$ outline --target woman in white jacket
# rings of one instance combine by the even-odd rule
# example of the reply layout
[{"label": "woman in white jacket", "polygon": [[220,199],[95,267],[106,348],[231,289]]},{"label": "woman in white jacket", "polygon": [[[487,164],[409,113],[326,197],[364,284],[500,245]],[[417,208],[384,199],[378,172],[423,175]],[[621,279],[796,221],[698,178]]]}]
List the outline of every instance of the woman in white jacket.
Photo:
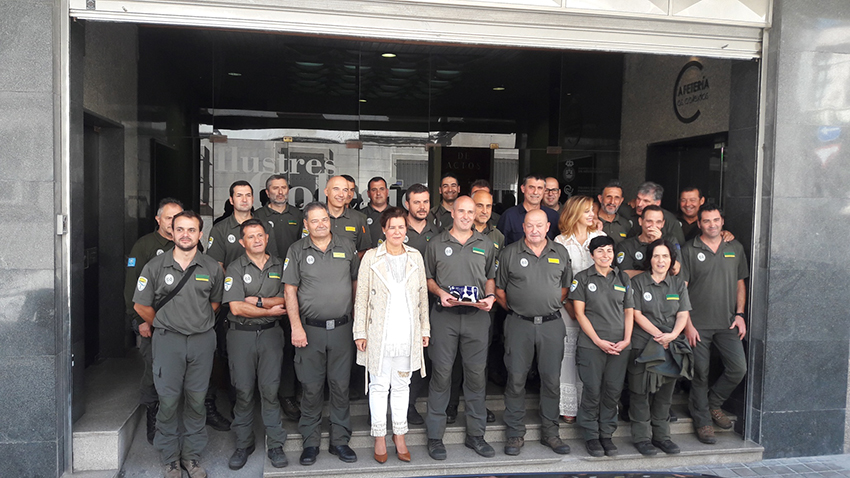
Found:
[{"label": "woman in white jacket", "polygon": [[375,438],[374,459],[380,463],[386,463],[388,454],[385,438],[387,430],[387,399],[389,395],[393,429],[393,438],[398,458],[403,461],[411,461],[404,437],[408,430],[407,413],[411,373],[418,371],[425,376],[423,347],[427,347],[430,335],[427,286],[423,260],[418,250],[404,245],[407,229],[406,210],[391,206],[382,213],[380,220],[386,241],[377,247],[366,252],[360,264],[355,302],[353,335],[357,348],[357,364],[365,366],[369,377],[368,391],[371,416],[371,435]]},{"label": "woman in white jacket", "polygon": [[[587,247],[593,238],[606,235],[595,227],[596,216],[593,210],[593,199],[587,196],[573,196],[562,206],[558,226],[561,233],[554,241],[561,244],[569,251],[573,276],[595,264]],[[567,329],[564,352],[561,369],[560,402],[560,413],[563,421],[570,424],[575,423],[581,392],[581,383],[578,377],[575,358],[577,342],[580,329],[569,299],[561,309],[561,314]]]}]

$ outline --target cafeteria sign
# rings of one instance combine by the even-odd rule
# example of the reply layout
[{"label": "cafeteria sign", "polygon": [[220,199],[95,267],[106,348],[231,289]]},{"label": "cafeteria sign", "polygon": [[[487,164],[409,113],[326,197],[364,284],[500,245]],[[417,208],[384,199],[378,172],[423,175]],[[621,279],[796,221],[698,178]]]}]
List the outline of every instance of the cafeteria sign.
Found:
[{"label": "cafeteria sign", "polygon": [[673,98],[674,111],[678,119],[683,123],[691,123],[700,117],[700,105],[709,99],[710,95],[710,86],[708,77],[703,72],[703,65],[698,61],[691,61],[686,63],[679,73],[674,87]]}]

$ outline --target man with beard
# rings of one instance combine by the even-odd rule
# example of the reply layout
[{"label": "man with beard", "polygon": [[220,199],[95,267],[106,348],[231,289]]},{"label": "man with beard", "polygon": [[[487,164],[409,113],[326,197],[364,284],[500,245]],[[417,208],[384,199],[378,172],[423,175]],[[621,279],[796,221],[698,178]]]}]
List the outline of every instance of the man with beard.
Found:
[{"label": "man with beard", "polygon": [[545,187],[542,202],[543,206],[547,207],[559,213],[561,205],[559,201],[560,199],[561,191],[558,180],[553,177],[547,177],[545,180]]},{"label": "man with beard", "polygon": [[152,373],[151,333],[153,329],[135,312],[133,298],[137,282],[143,268],[152,259],[170,250],[174,247],[172,232],[172,220],[175,215],[184,210],[181,202],[172,198],[166,198],[160,201],[155,218],[158,226],[156,230],[143,236],[134,244],[127,262],[124,296],[128,314],[132,321],[132,329],[140,336],[139,349],[144,361],[144,370],[140,386],[140,404],[146,406],[146,434],[148,442],[152,444],[155,434],[156,416],[158,409],[158,401]]},{"label": "man with beard", "polygon": [[476,231],[473,226],[475,205],[471,198],[464,196],[454,201],[452,212],[453,225],[429,241],[425,257],[426,274],[429,291],[437,300],[431,311],[432,339],[429,355],[432,361],[432,372],[428,403],[428,415],[426,420],[428,439],[427,451],[434,460],[446,460],[447,454],[442,440],[446,426],[446,411],[450,394],[451,373],[456,355],[461,354],[465,380],[463,385],[466,407],[466,435],[465,445],[483,457],[494,457],[495,451],[484,439],[486,424],[485,387],[486,383],[487,333],[490,323],[489,311],[495,302],[495,249],[492,240]]},{"label": "man with beard", "polygon": [[[276,174],[269,177],[266,181],[266,192],[269,199],[269,203],[255,212],[255,217],[269,225],[270,241],[276,243],[276,249],[282,261],[285,257],[290,246],[301,237],[303,223],[302,212],[288,204],[288,196],[290,189],[285,174]],[[296,399],[296,380],[293,361],[295,350],[289,340],[284,340],[279,390],[280,403],[284,413],[290,420],[297,421],[300,415],[300,411]],[[280,320],[279,323],[283,330],[286,337],[292,336],[288,320]]]},{"label": "man with beard", "polygon": [[[199,464],[200,454],[207,442],[205,423],[206,410],[204,405],[216,346],[214,327],[216,310],[221,302],[223,286],[223,273],[219,264],[209,256],[199,253],[197,248],[203,226],[202,218],[192,211],[184,211],[175,215],[173,221],[174,249],[151,260],[144,268],[138,280],[134,296],[135,310],[144,321],[155,329],[152,340],[154,381],[160,401],[154,445],[159,453],[166,478],[178,478],[182,476],[181,465],[188,471],[190,478],[206,478],[206,472]],[[181,397],[183,398],[183,432],[181,437],[178,414]]]},{"label": "man with beard", "polygon": [[598,200],[601,206],[598,212],[598,217],[602,224],[602,231],[614,240],[616,245],[626,239],[632,227],[631,221],[619,214],[619,208],[623,201],[623,190],[618,180],[613,180],[604,186],[601,192],[598,196]]},{"label": "man with beard", "polygon": [[[498,225],[498,229],[505,235],[505,244],[507,245],[517,241],[524,237],[523,224],[525,214],[529,211],[541,208],[541,203],[545,187],[545,181],[543,177],[532,173],[524,178],[521,188],[523,195],[523,202],[506,210],[500,219]],[[558,224],[559,217],[557,212],[547,207],[542,208],[547,215],[548,221],[552,224]],[[550,239],[554,240],[558,233],[557,228],[551,228],[547,234]]]},{"label": "man with beard", "polygon": [[431,213],[436,219],[437,225],[441,230],[450,228],[453,224],[451,210],[452,212],[453,205],[459,194],[460,188],[457,177],[452,173],[445,173],[440,180],[440,190],[441,202],[432,209]]},{"label": "man with beard", "polygon": [[389,192],[385,178],[380,177],[374,177],[369,181],[367,193],[370,199],[369,203],[363,211],[367,218],[367,225],[369,226],[371,239],[371,247],[377,247],[384,239],[382,230],[380,224],[380,218],[381,214],[388,206],[388,196]]}]

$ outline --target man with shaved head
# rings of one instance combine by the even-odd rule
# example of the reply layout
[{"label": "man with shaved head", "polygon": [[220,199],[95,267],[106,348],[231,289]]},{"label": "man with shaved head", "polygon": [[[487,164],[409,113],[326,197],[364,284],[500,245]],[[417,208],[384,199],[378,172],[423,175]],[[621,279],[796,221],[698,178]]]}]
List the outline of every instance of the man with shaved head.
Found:
[{"label": "man with shaved head", "polygon": [[466,195],[455,200],[452,206],[452,226],[429,241],[425,256],[425,266],[429,292],[437,298],[431,312],[432,344],[429,348],[432,366],[426,423],[428,438],[428,453],[434,460],[446,460],[447,452],[442,440],[446,426],[446,410],[450,396],[451,371],[456,355],[460,351],[465,379],[463,387],[466,406],[466,435],[465,445],[483,457],[494,457],[495,451],[484,439],[486,424],[485,389],[486,381],[485,370],[488,344],[487,337],[490,321],[489,311],[495,302],[496,253],[492,240],[474,229],[475,202]]}]

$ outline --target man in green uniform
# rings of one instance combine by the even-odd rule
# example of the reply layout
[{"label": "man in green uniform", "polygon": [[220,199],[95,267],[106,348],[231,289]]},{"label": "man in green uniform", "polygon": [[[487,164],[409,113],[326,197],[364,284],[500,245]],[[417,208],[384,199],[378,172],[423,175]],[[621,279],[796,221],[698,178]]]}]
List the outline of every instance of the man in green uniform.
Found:
[{"label": "man in green uniform", "polygon": [[223,302],[229,304],[227,342],[232,384],[236,392],[236,400],[233,411],[234,418],[231,428],[236,434],[236,449],[228,462],[231,470],[241,469],[255,449],[255,439],[253,431],[254,399],[255,382],[260,393],[262,418],[267,438],[268,456],[275,468],[285,467],[288,463],[283,447],[287,435],[281,423],[281,411],[278,395],[284,338],[284,331],[276,324],[285,311],[282,279],[283,261],[276,256],[271,256],[266,253],[268,238],[263,224],[257,217],[244,221],[241,225],[240,243],[246,252],[230,264],[224,282]]},{"label": "man in green uniform", "polygon": [[[642,232],[637,219],[641,216],[645,207],[651,205],[660,206],[663,195],[664,189],[660,184],[648,181],[643,183],[639,186],[635,201],[635,208],[625,207],[621,208],[621,213],[629,219],[632,223],[632,229],[628,235],[629,237],[638,235]],[[684,235],[681,226],[673,213],[662,208],[664,216],[665,224],[662,232],[664,236],[671,236],[676,239],[678,244],[684,243]]]},{"label": "man in green uniform", "polygon": [[[492,197],[493,192],[489,182],[485,179],[477,179],[470,184],[470,192],[469,196],[474,198],[475,193],[479,191],[484,191],[491,194]],[[501,215],[497,213],[491,209],[491,215],[489,221],[493,226],[497,225]]]},{"label": "man in green uniform", "polygon": [[409,213],[407,221],[408,228],[405,243],[409,246],[418,250],[424,257],[428,241],[440,233],[438,222],[430,212],[430,194],[427,187],[421,184],[417,183],[408,188],[405,197],[405,206]]},{"label": "man in green uniform", "polygon": [[154,439],[158,401],[152,371],[151,335],[153,329],[135,312],[133,298],[139,275],[146,264],[155,257],[173,249],[172,222],[174,216],[183,210],[182,203],[174,198],[165,198],[159,202],[155,219],[158,225],[156,230],[141,237],[134,245],[127,260],[124,295],[127,313],[131,320],[131,325],[134,332],[139,335],[139,348],[144,364],[144,369],[140,386],[140,404],[146,406],[146,434],[148,442],[152,444]]},{"label": "man in green uniform", "polygon": [[[269,177],[266,181],[266,192],[269,199],[269,204],[254,212],[254,216],[270,226],[270,241],[276,242],[276,249],[281,260],[285,259],[289,247],[301,237],[303,225],[303,218],[300,210],[288,204],[288,196],[290,189],[285,175],[276,174]],[[293,361],[295,349],[289,340],[284,341],[279,392],[280,402],[284,413],[290,420],[297,421],[300,415],[300,411],[296,399],[296,380]],[[290,336],[291,332],[288,320],[279,320],[279,324],[283,329],[286,337]]]},{"label": "man in green uniform", "polygon": [[351,240],[360,258],[370,248],[372,243],[366,216],[361,212],[345,207],[349,192],[348,180],[341,176],[334,176],[328,180],[324,193],[327,198],[327,207],[330,217],[332,234],[340,239]]},{"label": "man in green uniform", "polygon": [[457,177],[451,173],[445,173],[440,180],[440,190],[441,202],[434,207],[431,212],[436,219],[436,224],[441,230],[451,228],[453,223],[451,211],[455,200],[457,199],[460,192],[460,187]]},{"label": "man in green uniform", "polygon": [[[473,226],[475,207],[471,198],[464,196],[454,201],[452,213],[454,225],[429,241],[425,257],[426,274],[429,291],[438,299],[431,311],[432,333],[432,346],[429,351],[432,367],[426,423],[429,455],[436,460],[446,460],[446,450],[442,441],[446,425],[446,410],[450,396],[451,371],[457,352],[461,354],[465,380],[463,385],[466,408],[466,435],[465,445],[484,457],[494,457],[495,451],[484,439],[486,423],[485,390],[486,381],[487,333],[490,323],[489,311],[495,302],[495,249],[492,240],[474,230]],[[475,297],[476,305],[463,305],[449,292],[453,286],[471,293],[472,286],[477,289]]]},{"label": "man in green uniform", "polygon": [[[721,234],[724,222],[722,212],[715,205],[704,205],[699,209],[698,218],[701,235],[686,243],[681,252],[682,269],[680,276],[687,283],[692,307],[691,320],[684,332],[694,350],[694,371],[689,400],[689,407],[699,441],[708,444],[716,443],[711,421],[725,429],[733,427],[731,421],[720,408],[745,376],[747,367],[742,342],[746,332],[745,316],[746,294],[745,280],[748,276],[748,266],[743,246],[736,240],[725,242]],[[708,383],[711,347],[712,342],[720,353],[724,368],[723,373],[710,388]]]},{"label": "man in green uniform", "polygon": [[507,440],[504,450],[507,455],[518,455],[524,443],[525,389],[526,379],[536,352],[543,360],[538,360],[538,370],[541,380],[539,412],[542,425],[541,443],[559,454],[568,454],[571,448],[559,438],[560,361],[553,358],[563,357],[566,331],[559,309],[566,298],[572,275],[569,254],[563,246],[548,239],[547,234],[550,224],[544,210],[531,210],[524,217],[525,238],[510,245],[500,254],[500,264],[496,281],[496,297],[502,307],[510,311],[505,323],[505,351],[504,359],[508,374],[505,396],[505,422],[507,426]]},{"label": "man in green uniform", "polygon": [[598,200],[601,206],[597,215],[602,223],[602,231],[615,241],[615,245],[621,242],[627,238],[629,232],[632,228],[632,223],[626,218],[619,214],[619,210],[623,200],[623,193],[622,188],[618,180],[613,180],[604,186],[601,192],[598,196]]},{"label": "man in green uniform", "polygon": [[380,224],[380,218],[381,214],[388,206],[388,196],[389,192],[385,178],[380,177],[373,177],[369,182],[367,191],[370,201],[363,211],[367,218],[367,224],[370,230],[371,244],[372,249],[384,241],[384,237]]},{"label": "man in green uniform", "polygon": [[[680,245],[673,236],[663,236],[665,221],[663,211],[659,206],[649,205],[643,209],[642,217],[637,218],[642,230],[641,235],[630,237],[615,246],[617,267],[631,278],[646,270],[644,266],[648,244],[662,237],[670,242],[678,249]],[[674,275],[678,273],[680,265],[676,261],[670,273]]]},{"label": "man in green uniform", "polygon": [[700,207],[705,203],[705,199],[702,194],[699,188],[692,186],[683,188],[680,194],[679,201],[680,213],[678,218],[682,227],[684,236],[686,241],[691,240],[700,234],[698,223],[698,212]]},{"label": "man in green uniform", "polygon": [[[208,240],[207,255],[219,262],[224,270],[233,261],[244,254],[244,248],[239,244],[238,240],[241,235],[240,224],[246,220],[253,217],[253,206],[254,202],[253,193],[253,188],[247,181],[239,180],[230,185],[230,196],[228,200],[233,206],[234,210],[233,214],[212,227]],[[269,241],[267,252],[272,255],[279,256],[276,241]]]},{"label": "man in green uniform", "polygon": [[[188,471],[190,478],[206,478],[206,472],[199,464],[200,454],[207,442],[204,403],[209,383],[216,343],[214,328],[216,310],[221,302],[223,285],[223,273],[220,266],[209,257],[198,252],[197,246],[202,234],[203,220],[193,211],[183,211],[174,216],[173,223],[174,247],[171,252],[154,257],[144,268],[138,280],[134,299],[136,311],[154,331],[152,341],[154,381],[160,402],[154,446],[160,454],[166,478],[180,478],[180,464]],[[181,396],[184,400],[183,414],[182,451],[178,412]]]},{"label": "man in green uniform", "polygon": [[349,463],[357,460],[356,454],[348,445],[351,435],[349,400],[349,380],[354,348],[351,316],[357,276],[360,262],[352,242],[333,233],[327,207],[320,203],[311,203],[304,207],[304,222],[309,234],[291,246],[284,264],[285,299],[292,331],[291,341],[296,348],[295,368],[303,389],[299,430],[303,438],[303,451],[300,457],[301,465],[311,465],[316,462],[321,440],[320,428],[324,395],[324,382],[327,377],[330,393],[330,453]]}]

